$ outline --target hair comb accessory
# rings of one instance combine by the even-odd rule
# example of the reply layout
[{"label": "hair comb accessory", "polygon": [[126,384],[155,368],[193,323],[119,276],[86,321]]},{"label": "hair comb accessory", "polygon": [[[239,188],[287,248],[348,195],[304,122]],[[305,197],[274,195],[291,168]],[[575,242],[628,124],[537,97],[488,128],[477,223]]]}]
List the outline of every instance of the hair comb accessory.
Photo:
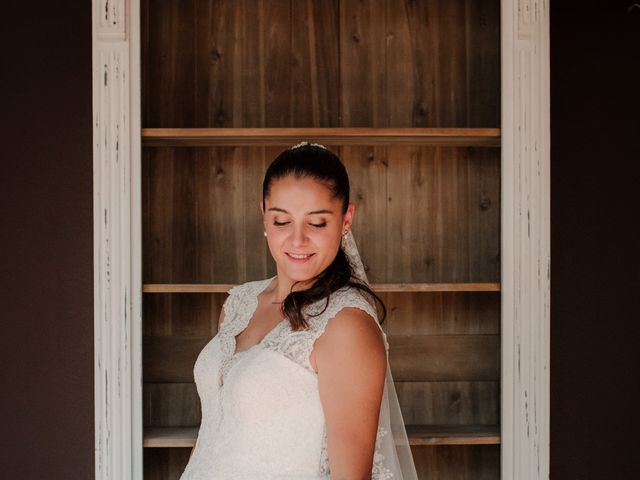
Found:
[{"label": "hair comb accessory", "polygon": [[303,141],[289,148],[289,150],[293,150],[304,146],[314,146],[327,150],[327,149],[328,148],[323,145],[316,143],[311,143],[307,141]]}]

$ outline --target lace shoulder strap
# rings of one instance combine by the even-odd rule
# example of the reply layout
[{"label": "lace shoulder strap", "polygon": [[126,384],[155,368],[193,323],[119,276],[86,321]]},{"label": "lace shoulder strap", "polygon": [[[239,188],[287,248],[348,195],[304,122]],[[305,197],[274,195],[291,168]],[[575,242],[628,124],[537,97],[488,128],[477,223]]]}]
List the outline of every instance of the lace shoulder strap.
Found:
[{"label": "lace shoulder strap", "polygon": [[308,311],[312,314],[319,314],[316,316],[309,316],[309,323],[312,330],[312,342],[322,335],[329,321],[337,315],[339,311],[346,307],[351,307],[358,308],[369,314],[378,326],[381,331],[387,353],[389,348],[385,332],[379,322],[376,308],[373,303],[366,298],[364,293],[353,287],[346,286],[331,294],[326,310],[322,311],[326,303],[325,299],[310,305]]},{"label": "lace shoulder strap", "polygon": [[240,284],[232,287],[228,292],[228,296],[225,300],[222,306],[225,316],[223,327],[231,324],[235,317],[244,298],[244,292],[246,289],[246,284]]},{"label": "lace shoulder strap", "polygon": [[228,292],[228,296],[222,306],[225,314],[225,318],[222,327],[225,331],[238,328],[243,329],[244,327],[243,322],[248,319],[245,314],[256,307],[258,293],[272,280],[266,279],[245,282],[245,283],[233,286]]}]

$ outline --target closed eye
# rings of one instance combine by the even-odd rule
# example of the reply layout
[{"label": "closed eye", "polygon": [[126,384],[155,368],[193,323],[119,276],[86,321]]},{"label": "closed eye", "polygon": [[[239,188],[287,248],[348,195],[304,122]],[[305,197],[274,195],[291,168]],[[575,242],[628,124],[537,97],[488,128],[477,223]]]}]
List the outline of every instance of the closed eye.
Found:
[{"label": "closed eye", "polygon": [[[322,222],[324,223],[316,224],[310,223],[310,225],[315,227],[317,228],[321,228],[326,227],[327,223],[326,222]],[[291,222],[279,222],[274,220],[273,223],[273,225],[278,226],[283,226]]]}]

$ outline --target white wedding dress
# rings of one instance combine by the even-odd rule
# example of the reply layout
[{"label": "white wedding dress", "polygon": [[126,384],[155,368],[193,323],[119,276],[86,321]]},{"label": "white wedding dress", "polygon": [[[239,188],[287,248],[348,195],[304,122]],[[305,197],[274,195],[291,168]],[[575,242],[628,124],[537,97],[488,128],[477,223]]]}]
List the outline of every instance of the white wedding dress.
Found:
[{"label": "white wedding dress", "polygon": [[[259,480],[280,479],[301,480],[330,479],[324,416],[318,390],[317,375],[308,361],[314,342],[323,332],[328,321],[343,307],[358,307],[378,321],[374,307],[353,287],[346,286],[331,294],[329,305],[321,315],[309,318],[309,330],[293,331],[287,319],[283,320],[267,334],[260,343],[244,351],[234,354],[236,346],[235,337],[246,328],[257,307],[259,293],[265,289],[275,277],[263,280],[252,281],[233,287],[224,305],[225,318],[219,331],[198,356],[193,370],[202,408],[202,418],[196,445],[181,480]],[[372,478],[378,480],[389,479],[391,475],[385,465],[385,456],[379,450],[380,439],[389,432],[379,426]],[[316,313],[322,311],[326,303],[326,298],[307,306],[305,312]],[[387,352],[388,344],[383,332]]]}]

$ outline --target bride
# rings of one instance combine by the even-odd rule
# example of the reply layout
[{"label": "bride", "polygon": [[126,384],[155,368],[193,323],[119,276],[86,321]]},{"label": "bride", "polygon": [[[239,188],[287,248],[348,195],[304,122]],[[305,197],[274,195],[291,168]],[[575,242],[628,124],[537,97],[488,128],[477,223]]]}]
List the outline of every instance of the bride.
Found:
[{"label": "bride", "polygon": [[282,152],[268,167],[263,184],[262,209],[265,238],[278,270],[273,278],[248,282],[231,288],[218,320],[218,332],[199,354],[193,371],[202,407],[202,419],[196,443],[181,480],[282,479],[301,480],[324,479],[412,479],[417,477],[389,367],[387,339],[378,321],[378,304],[386,317],[386,307],[369,286],[351,231],[355,207],[349,200],[349,178],[340,158],[321,145],[303,142]]}]

